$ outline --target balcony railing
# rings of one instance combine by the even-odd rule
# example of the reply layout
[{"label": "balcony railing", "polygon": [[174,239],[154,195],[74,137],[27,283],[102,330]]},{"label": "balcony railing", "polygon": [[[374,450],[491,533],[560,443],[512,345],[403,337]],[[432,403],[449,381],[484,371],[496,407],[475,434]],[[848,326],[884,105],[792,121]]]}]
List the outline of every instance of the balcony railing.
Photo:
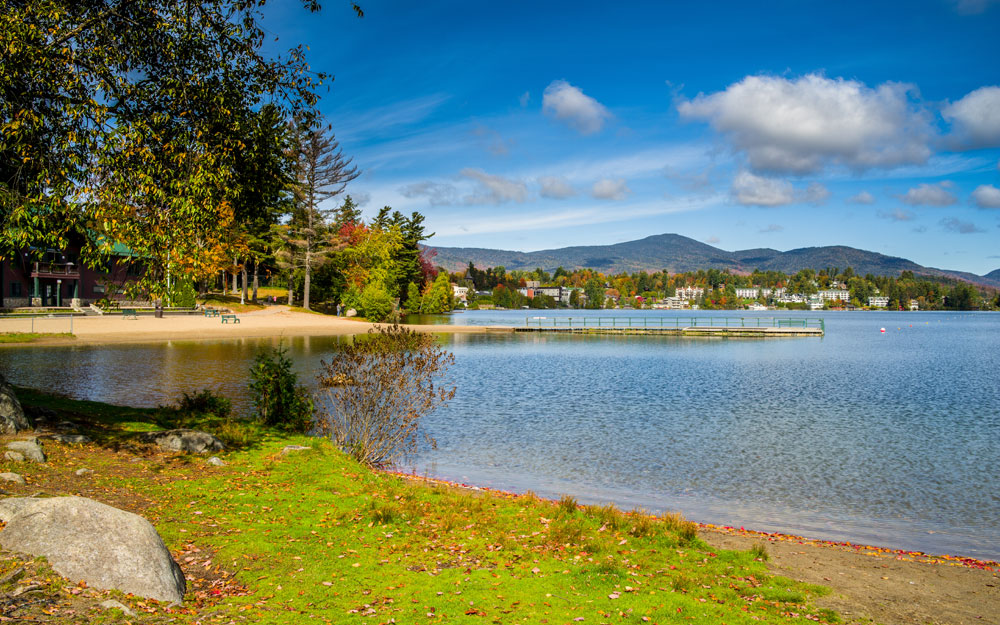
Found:
[{"label": "balcony railing", "polygon": [[39,261],[34,263],[31,273],[31,278],[55,278],[80,279],[80,271],[79,266],[71,262],[65,263]]}]

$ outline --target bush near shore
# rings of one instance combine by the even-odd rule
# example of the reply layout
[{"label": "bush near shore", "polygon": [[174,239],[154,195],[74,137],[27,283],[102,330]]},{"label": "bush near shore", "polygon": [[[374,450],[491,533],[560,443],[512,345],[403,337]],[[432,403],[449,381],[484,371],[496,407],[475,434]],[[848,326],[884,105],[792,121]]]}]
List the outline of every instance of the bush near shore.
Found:
[{"label": "bush near shore", "polygon": [[[49,464],[17,466],[29,483],[19,489],[53,495],[75,492],[138,512],[152,521],[185,570],[191,588],[183,606],[173,608],[124,596],[115,597],[137,613],[131,623],[159,623],[168,618],[180,623],[432,623],[436,622],[549,623],[684,623],[836,622],[836,615],[810,606],[811,599],[825,589],[769,575],[759,553],[712,550],[697,537],[695,525],[679,516],[621,512],[612,506],[581,506],[567,496],[558,502],[433,484],[367,469],[323,440],[248,424],[238,439],[240,448],[223,455],[226,466],[207,466],[204,458],[158,452],[130,443],[131,433],[161,427],[172,412],[76,401],[20,388],[19,395],[29,410],[46,409],[82,425],[96,442],[72,446],[46,441]],[[115,622],[77,600],[90,591],[49,577],[35,616],[66,622]],[[186,417],[185,425],[212,429],[226,423]],[[5,553],[0,575],[25,562]],[[302,445],[310,449],[282,454],[287,445]],[[82,466],[95,472],[82,478],[74,473]]]}]

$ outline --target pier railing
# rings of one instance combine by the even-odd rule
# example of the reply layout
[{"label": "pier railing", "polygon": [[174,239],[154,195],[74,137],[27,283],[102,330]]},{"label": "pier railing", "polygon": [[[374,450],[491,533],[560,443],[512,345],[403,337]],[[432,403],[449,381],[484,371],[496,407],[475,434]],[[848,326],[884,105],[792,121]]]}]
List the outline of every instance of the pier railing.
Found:
[{"label": "pier railing", "polygon": [[670,317],[666,316],[644,317],[597,317],[527,316],[525,326],[535,328],[621,328],[678,329],[695,327],[712,328],[762,328],[766,327],[785,328],[816,328],[825,331],[825,323],[823,318],[732,317]]}]

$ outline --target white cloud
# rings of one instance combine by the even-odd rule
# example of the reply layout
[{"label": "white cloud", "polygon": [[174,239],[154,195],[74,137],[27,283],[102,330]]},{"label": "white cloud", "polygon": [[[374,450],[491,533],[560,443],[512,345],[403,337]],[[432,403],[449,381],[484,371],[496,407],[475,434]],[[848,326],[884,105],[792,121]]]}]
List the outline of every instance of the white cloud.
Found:
[{"label": "white cloud", "polygon": [[873,204],[875,200],[874,196],[870,193],[866,191],[862,191],[857,194],[849,198],[848,201],[852,203],[859,204]]},{"label": "white cloud", "polygon": [[715,236],[711,236],[707,238],[702,241],[707,244],[712,245],[718,244],[721,240],[719,237]]},{"label": "white cloud", "polygon": [[915,214],[913,212],[903,209],[898,208],[891,212],[879,212],[878,215],[881,218],[898,222],[904,222],[911,221],[915,218]]},{"label": "white cloud", "polygon": [[543,176],[538,179],[541,189],[539,194],[543,197],[553,199],[563,199],[577,195],[576,190],[563,178],[555,176]]},{"label": "white cloud", "polygon": [[403,186],[398,190],[403,196],[411,199],[425,197],[428,199],[431,206],[441,206],[454,204],[458,196],[457,189],[450,184],[425,181],[423,182],[413,183]]},{"label": "white cloud", "polygon": [[601,130],[606,120],[612,117],[611,113],[598,101],[586,95],[578,88],[563,80],[554,80],[545,90],[543,94],[543,111],[567,123],[582,134],[593,134]]},{"label": "white cloud", "polygon": [[528,199],[527,185],[523,182],[509,179],[499,176],[486,173],[480,169],[466,168],[460,171],[461,176],[477,181],[481,187],[478,192],[464,197],[463,202],[470,204],[498,204],[510,201],[523,202]]},{"label": "white cloud", "polygon": [[592,197],[597,199],[621,201],[631,192],[627,186],[624,178],[619,178],[613,179],[607,178],[603,178],[594,183],[591,192]]},{"label": "white cloud", "polygon": [[778,224],[770,224],[764,228],[763,228],[758,231],[760,233],[771,233],[782,232],[784,229],[784,227]]},{"label": "white cloud", "polygon": [[991,4],[995,4],[999,0],[952,0],[956,12],[962,15],[971,15],[980,14],[984,12],[989,8]]},{"label": "white cloud", "polygon": [[939,223],[945,230],[962,234],[984,233],[985,231],[974,224],[970,222],[962,221],[956,218],[947,218],[941,220]]},{"label": "white cloud", "polygon": [[804,201],[815,204],[822,204],[831,196],[831,192],[826,187],[821,184],[816,182],[811,182],[801,195],[801,199]]},{"label": "white cloud", "polygon": [[680,102],[678,109],[682,117],[707,120],[716,131],[728,136],[736,151],[745,152],[752,170],[801,174],[820,170],[826,165],[837,164],[856,169],[925,163],[931,153],[928,143],[931,132],[926,114],[910,105],[908,97],[911,86],[898,83],[885,83],[873,89],[857,81],[827,78],[817,74],[810,74],[795,80],[769,76],[749,76],[720,92],[708,95],[700,94],[692,100]]},{"label": "white cloud", "polygon": [[360,207],[363,207],[368,204],[371,200],[371,194],[367,192],[362,191],[358,191],[350,194],[356,205]]},{"label": "white cloud", "polygon": [[952,183],[946,181],[935,185],[925,183],[921,183],[916,187],[909,189],[906,194],[899,197],[905,203],[916,206],[920,205],[931,206],[948,206],[957,203],[957,197],[947,189],[953,187]]},{"label": "white cloud", "polygon": [[494,234],[500,232],[535,231],[546,228],[572,227],[595,224],[621,222],[663,215],[702,210],[719,204],[721,197],[697,197],[679,198],[670,202],[658,201],[624,205],[611,212],[604,206],[580,209],[575,208],[557,212],[530,211],[522,214],[488,215],[481,216],[464,213],[460,217],[449,218],[439,222],[429,219],[428,228],[435,231],[438,237],[462,237],[455,243],[460,243],[469,234]]},{"label": "white cloud", "polygon": [[530,103],[531,97],[530,91],[526,91],[520,96],[519,101],[521,107],[526,107]]},{"label": "white cloud", "polygon": [[1000,208],[1000,189],[991,185],[981,185],[972,192],[971,196],[976,205],[981,208],[989,208],[991,209]]},{"label": "white cloud", "polygon": [[995,147],[1000,146],[1000,86],[990,86],[976,89],[959,100],[946,106],[942,111],[942,116],[954,125],[954,137],[962,146],[970,148]]},{"label": "white cloud", "polygon": [[760,206],[779,206],[792,203],[794,199],[794,190],[790,182],[755,175],[747,171],[741,171],[735,177],[732,184],[732,194],[740,204]]}]

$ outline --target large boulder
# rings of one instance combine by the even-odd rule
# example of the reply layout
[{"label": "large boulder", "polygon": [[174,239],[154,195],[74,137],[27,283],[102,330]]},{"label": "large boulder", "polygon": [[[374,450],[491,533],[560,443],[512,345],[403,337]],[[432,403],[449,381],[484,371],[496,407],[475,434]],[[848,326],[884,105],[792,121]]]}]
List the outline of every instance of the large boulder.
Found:
[{"label": "large boulder", "polygon": [[46,457],[41,447],[37,442],[37,439],[15,441],[7,443],[6,448],[11,451],[21,455],[28,460],[35,462],[42,463],[46,462]]},{"label": "large boulder", "polygon": [[213,436],[205,432],[188,429],[169,430],[143,433],[138,438],[143,442],[153,444],[165,450],[200,454],[210,451],[220,451],[224,449],[223,443]]},{"label": "large boulder", "polygon": [[16,433],[23,430],[32,429],[33,425],[26,415],[11,386],[9,385],[4,377],[0,374],[0,434],[9,434]]},{"label": "large boulder", "polygon": [[57,497],[47,499],[17,498],[0,500],[0,519],[8,524],[0,533],[0,544],[5,549],[44,557],[59,574],[74,582],[81,580],[96,588],[113,589],[156,600],[177,603],[182,601],[186,586],[182,571],[173,559],[153,526],[140,516],[83,497]]}]

